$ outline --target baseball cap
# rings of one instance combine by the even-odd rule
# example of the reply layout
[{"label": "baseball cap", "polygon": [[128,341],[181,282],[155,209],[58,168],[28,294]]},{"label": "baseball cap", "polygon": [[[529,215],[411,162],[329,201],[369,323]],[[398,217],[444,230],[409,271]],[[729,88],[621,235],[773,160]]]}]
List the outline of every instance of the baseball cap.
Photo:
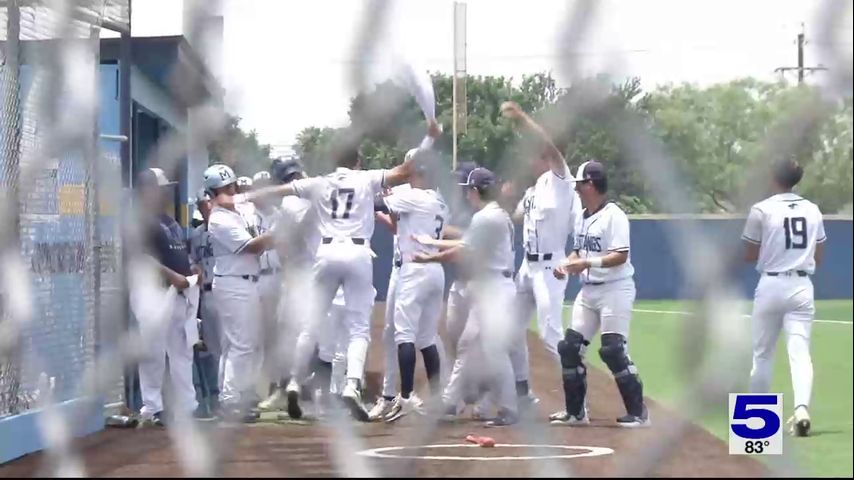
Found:
[{"label": "baseball cap", "polygon": [[477,164],[470,161],[460,163],[454,171],[457,178],[458,183],[462,183],[467,181],[469,173],[476,168],[477,168]]},{"label": "baseball cap", "polygon": [[272,163],[272,176],[282,183],[288,182],[296,174],[301,173],[304,171],[300,162],[295,158],[291,158],[284,160],[278,159]]},{"label": "baseball cap", "polygon": [[459,183],[459,185],[464,186],[481,188],[488,187],[498,184],[498,180],[495,174],[486,168],[478,167],[470,171],[465,182],[463,183]]},{"label": "baseball cap", "polygon": [[171,182],[165,174],[163,170],[159,168],[147,168],[147,169],[140,171],[137,176],[137,185],[141,187],[164,187],[178,184],[175,182]]},{"label": "baseball cap", "polygon": [[606,174],[604,166],[600,163],[596,161],[588,161],[581,164],[578,169],[576,175],[573,180],[580,182],[592,180],[601,180],[606,178]]}]

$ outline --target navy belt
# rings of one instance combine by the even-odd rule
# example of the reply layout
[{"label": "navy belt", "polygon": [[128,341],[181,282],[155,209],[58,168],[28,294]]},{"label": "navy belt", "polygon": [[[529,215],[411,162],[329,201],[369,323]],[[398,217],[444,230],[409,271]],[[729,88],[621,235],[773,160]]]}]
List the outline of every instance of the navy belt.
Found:
[{"label": "navy belt", "polygon": [[799,271],[777,272],[766,272],[765,271],[766,275],[774,277],[779,276],[787,276],[793,274],[793,273],[800,277],[805,277],[809,275],[806,271],[798,270]]},{"label": "navy belt", "polygon": [[257,275],[215,275],[215,277],[230,277],[241,278],[245,280],[249,280],[255,283],[259,280],[259,276]]},{"label": "navy belt", "polygon": [[267,268],[260,270],[260,275],[269,275],[278,273],[280,270],[279,268],[275,268],[271,267],[272,268]]},{"label": "navy belt", "polygon": [[[359,245],[365,245],[367,241],[363,238],[350,238],[350,239],[354,244]],[[325,244],[331,244],[334,238],[330,237],[323,237],[322,239],[322,243]]]},{"label": "navy belt", "polygon": [[584,286],[585,285],[591,285],[596,286],[603,285],[607,282],[603,282],[599,281],[601,282],[582,282]]},{"label": "navy belt", "polygon": [[553,259],[553,254],[551,253],[540,254],[526,253],[526,259],[529,261],[536,262],[541,260],[546,261]]}]

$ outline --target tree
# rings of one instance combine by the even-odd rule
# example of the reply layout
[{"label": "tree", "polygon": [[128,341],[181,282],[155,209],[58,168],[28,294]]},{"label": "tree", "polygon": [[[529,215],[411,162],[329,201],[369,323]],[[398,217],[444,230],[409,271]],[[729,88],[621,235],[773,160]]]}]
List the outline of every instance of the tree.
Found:
[{"label": "tree", "polygon": [[253,130],[247,133],[240,128],[240,117],[229,116],[225,129],[209,146],[210,157],[212,163],[223,163],[232,167],[238,175],[245,175],[250,176],[259,171],[269,169],[271,161],[271,146],[258,142],[257,133]]}]

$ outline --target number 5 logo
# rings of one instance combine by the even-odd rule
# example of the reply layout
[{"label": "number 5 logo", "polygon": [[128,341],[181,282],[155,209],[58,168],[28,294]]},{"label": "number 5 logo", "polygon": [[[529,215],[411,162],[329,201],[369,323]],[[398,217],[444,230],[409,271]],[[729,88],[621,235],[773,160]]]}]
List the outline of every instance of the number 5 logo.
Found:
[{"label": "number 5 logo", "polygon": [[764,408],[749,408],[757,406],[777,405],[777,395],[753,395],[747,396],[739,395],[736,400],[732,416],[732,420],[748,420],[754,418],[758,418],[762,420],[763,424],[761,428],[754,429],[749,427],[746,422],[737,424],[733,423],[730,428],[738,436],[745,439],[764,439],[773,436],[779,429],[781,425],[781,420],[776,412],[772,410]]}]

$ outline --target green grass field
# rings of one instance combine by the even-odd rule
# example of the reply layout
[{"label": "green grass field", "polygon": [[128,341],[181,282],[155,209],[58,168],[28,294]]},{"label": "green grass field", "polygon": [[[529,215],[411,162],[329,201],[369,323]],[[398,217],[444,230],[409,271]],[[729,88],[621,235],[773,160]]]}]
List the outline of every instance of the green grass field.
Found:
[{"label": "green grass field", "polygon": [[[852,310],[854,303],[850,300],[818,301],[816,319],[843,323],[817,322],[813,325],[811,347],[814,369],[814,382],[811,410],[813,433],[809,438],[792,438],[785,434],[785,452],[791,452],[798,465],[798,471],[787,473],[809,476],[852,476],[852,409],[852,356]],[[691,303],[677,301],[637,301],[630,334],[630,353],[640,370],[645,389],[645,394],[667,405],[675,406],[692,379],[686,378],[684,366],[680,363],[684,353],[685,328],[691,328],[688,316],[678,312],[691,312]],[[781,336],[776,358],[773,391],[784,393],[784,423],[792,411],[792,396],[787,353]],[[728,440],[727,406],[724,398],[718,412],[702,418],[699,423],[724,441]],[[746,392],[751,360],[747,358],[743,369],[736,372]],[[602,369],[606,368],[593,352],[587,356],[591,363]],[[750,335],[748,318],[744,318],[745,323],[740,335]],[[743,313],[749,313],[750,305],[746,303],[740,307]],[[565,321],[569,320],[570,306],[566,306]],[[714,362],[714,358],[707,358],[705,362]]]}]

